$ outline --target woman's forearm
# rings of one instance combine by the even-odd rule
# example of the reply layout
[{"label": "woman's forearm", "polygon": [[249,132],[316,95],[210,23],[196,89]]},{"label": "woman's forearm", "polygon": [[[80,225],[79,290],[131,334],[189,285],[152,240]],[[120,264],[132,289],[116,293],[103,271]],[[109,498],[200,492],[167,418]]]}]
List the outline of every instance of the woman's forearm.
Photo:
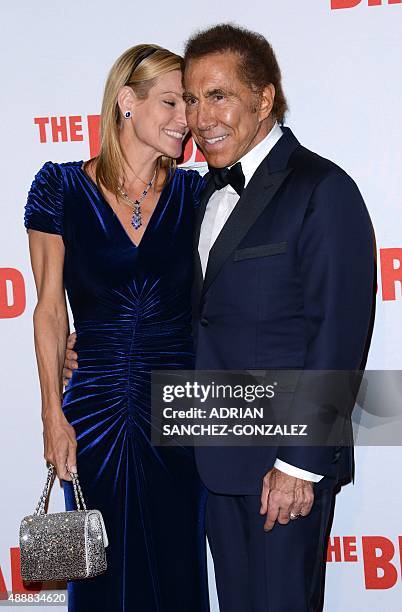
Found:
[{"label": "woman's forearm", "polygon": [[40,382],[42,401],[42,419],[51,416],[58,416],[61,411],[62,385],[62,373],[66,343],[69,330],[66,304],[51,309],[39,302],[34,313],[34,322],[35,346]]},{"label": "woman's forearm", "polygon": [[62,394],[62,372],[68,329],[68,319],[63,277],[65,249],[62,236],[30,229],[29,234],[30,253],[38,299],[34,314],[35,345],[42,398],[42,409],[44,456],[47,462],[55,466],[60,479],[72,480],[69,471],[76,471],[76,453],[77,443],[74,427],[69,423],[62,410],[61,402]]}]

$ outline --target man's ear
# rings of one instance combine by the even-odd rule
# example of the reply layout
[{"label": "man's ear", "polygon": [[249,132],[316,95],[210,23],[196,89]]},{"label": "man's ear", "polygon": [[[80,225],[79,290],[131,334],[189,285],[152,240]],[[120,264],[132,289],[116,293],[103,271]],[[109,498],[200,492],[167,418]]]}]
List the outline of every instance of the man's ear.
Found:
[{"label": "man's ear", "polygon": [[119,91],[117,99],[120,112],[123,117],[125,116],[125,113],[130,112],[133,116],[135,108],[136,98],[133,89],[129,86],[123,86]]},{"label": "man's ear", "polygon": [[266,119],[271,114],[274,102],[275,96],[275,86],[271,83],[264,88],[260,96],[260,101],[258,113],[259,113],[259,120],[262,121]]}]

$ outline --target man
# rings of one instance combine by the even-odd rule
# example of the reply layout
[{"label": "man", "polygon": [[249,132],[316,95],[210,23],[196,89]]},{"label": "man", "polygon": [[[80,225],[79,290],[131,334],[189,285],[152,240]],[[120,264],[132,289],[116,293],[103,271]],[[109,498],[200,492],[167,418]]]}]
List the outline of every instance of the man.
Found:
[{"label": "man", "polygon": [[[289,128],[280,128],[286,109],[280,71],[272,48],[262,36],[225,23],[194,35],[186,44],[184,84],[188,124],[210,167],[196,228],[197,258],[195,309],[198,370],[290,369],[355,371],[361,367],[367,350],[373,301],[374,254],[371,222],[360,194],[352,179],[335,164],[318,156],[301,146]],[[332,506],[334,486],[341,479],[350,478],[352,469],[349,450],[345,447],[196,447],[197,463],[201,477],[210,491],[207,514],[207,532],[213,556],[221,612],[303,612],[319,608],[321,578],[324,568],[325,534]]]},{"label": "man", "polygon": [[[198,370],[302,369],[307,370],[359,370],[368,350],[373,302],[374,260],[371,222],[360,194],[352,179],[339,167],[302,147],[289,128],[281,127],[287,107],[280,72],[272,47],[261,35],[225,23],[196,34],[186,45],[184,82],[188,124],[210,167],[201,203],[196,231],[196,268],[194,310]],[[325,537],[337,482],[352,477],[352,461],[347,447],[244,447],[196,447],[198,470],[209,491],[206,526],[213,556],[221,612],[305,612],[319,609],[324,565]]]}]

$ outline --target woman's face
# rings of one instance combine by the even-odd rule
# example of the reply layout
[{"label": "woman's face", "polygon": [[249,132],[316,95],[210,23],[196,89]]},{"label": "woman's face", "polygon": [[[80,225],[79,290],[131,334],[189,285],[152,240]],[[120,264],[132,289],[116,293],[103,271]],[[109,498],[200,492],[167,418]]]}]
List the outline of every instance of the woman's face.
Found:
[{"label": "woman's face", "polygon": [[182,73],[178,70],[174,70],[158,77],[155,84],[150,90],[145,100],[136,99],[132,108],[132,115],[131,122],[136,138],[143,144],[153,149],[158,156],[163,155],[173,158],[179,158],[182,153],[183,141],[188,132],[185,110],[185,104],[183,100]]}]

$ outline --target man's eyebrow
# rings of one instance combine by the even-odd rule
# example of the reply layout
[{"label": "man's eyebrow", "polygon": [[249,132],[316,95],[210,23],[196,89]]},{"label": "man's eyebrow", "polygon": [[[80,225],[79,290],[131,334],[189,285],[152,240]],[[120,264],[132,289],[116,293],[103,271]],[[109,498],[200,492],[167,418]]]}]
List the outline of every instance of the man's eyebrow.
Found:
[{"label": "man's eyebrow", "polygon": [[[203,97],[210,98],[219,95],[225,96],[228,97],[236,95],[231,91],[219,88],[215,88],[206,92]],[[183,98],[184,100],[193,99],[191,98],[197,99],[197,96],[186,90],[183,94]]]},{"label": "man's eyebrow", "polygon": [[212,97],[216,95],[222,95],[227,96],[234,95],[230,91],[219,88],[215,88],[215,89],[207,91],[205,95],[206,98]]}]

